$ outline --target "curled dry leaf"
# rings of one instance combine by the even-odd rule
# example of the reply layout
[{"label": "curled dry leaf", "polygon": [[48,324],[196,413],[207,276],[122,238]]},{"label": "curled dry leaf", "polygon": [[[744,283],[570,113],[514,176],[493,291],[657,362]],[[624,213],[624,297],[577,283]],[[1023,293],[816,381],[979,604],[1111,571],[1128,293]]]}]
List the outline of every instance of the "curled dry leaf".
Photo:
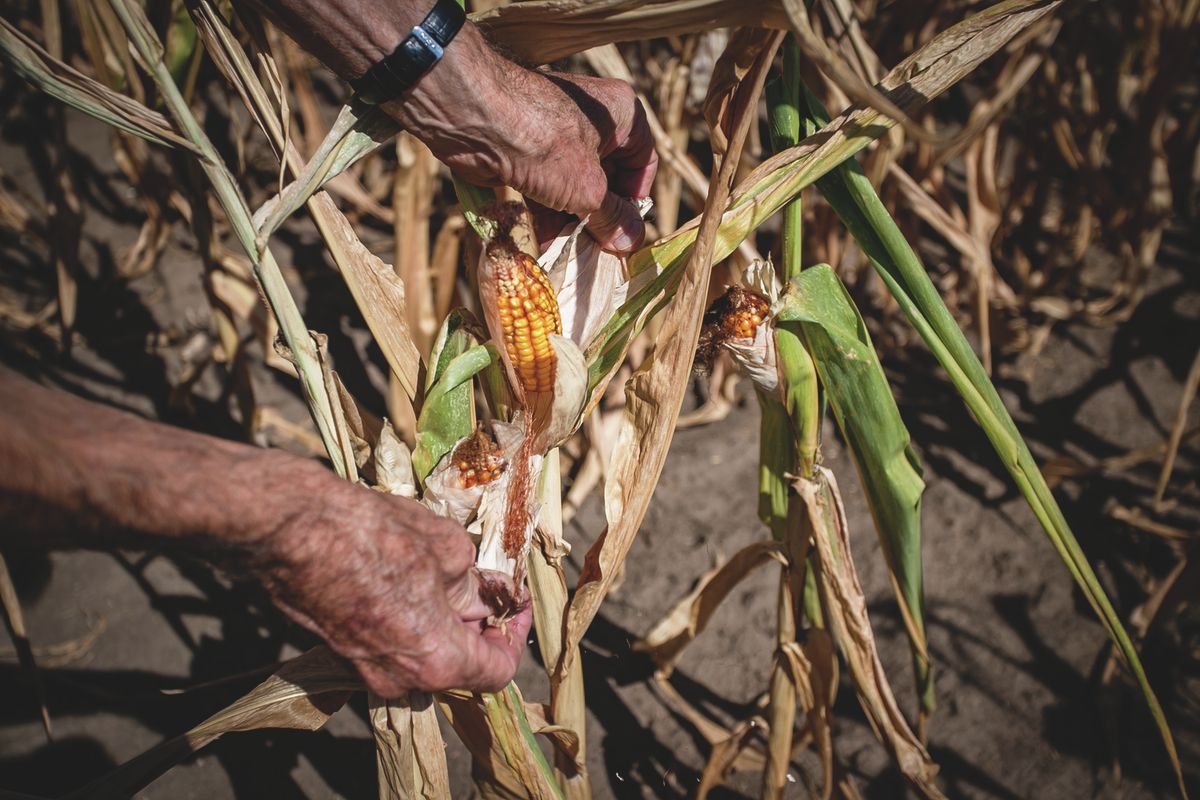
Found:
[{"label": "curled dry leaf", "polygon": [[15,73],[51,96],[119,129],[156,143],[198,153],[194,144],[179,134],[171,122],[162,115],[86,76],[53,57],[9,22],[0,17],[0,57]]},{"label": "curled dry leaf", "polygon": [[533,0],[499,7],[471,17],[491,39],[519,60],[539,64],[548,63],[602,44],[663,36],[676,36],[719,28],[739,26],[786,29],[789,22],[778,0],[744,0],[735,4],[724,0],[656,0],[634,3],[624,0]]},{"label": "curled dry leaf", "polygon": [[818,466],[813,479],[798,479],[793,484],[804,505],[813,534],[814,546],[812,550],[816,578],[826,622],[851,672],[860,702],[878,738],[888,749],[904,775],[928,799],[945,797],[934,782],[937,767],[901,713],[878,655],[864,597],[850,553],[849,531],[836,480],[828,469]]},{"label": "curled dry leaf", "polygon": [[184,760],[224,734],[272,728],[318,730],[347,702],[351,694],[362,689],[361,679],[351,664],[320,645],[289,661],[259,685],[229,706],[183,734],[162,743],[129,761],[101,778],[66,796],[72,800],[114,800],[131,797],[172,766]]},{"label": "curled dry leaf", "polygon": [[720,604],[734,587],[763,565],[772,560],[786,566],[782,544],[773,540],[763,540],[743,548],[722,565],[706,572],[697,582],[694,588],[684,597],[640,640],[633,645],[633,650],[647,653],[657,666],[659,674],[665,677],[671,674],[684,649],[702,632]]}]

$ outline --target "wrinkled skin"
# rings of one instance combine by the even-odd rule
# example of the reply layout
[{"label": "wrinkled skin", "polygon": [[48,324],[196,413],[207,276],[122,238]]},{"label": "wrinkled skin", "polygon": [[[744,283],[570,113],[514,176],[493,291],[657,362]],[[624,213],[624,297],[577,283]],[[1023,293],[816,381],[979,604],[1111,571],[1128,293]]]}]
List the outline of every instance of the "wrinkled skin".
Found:
[{"label": "wrinkled skin", "polygon": [[58,391],[48,390],[0,367],[0,548],[173,548],[198,555],[231,572],[260,580],[286,614],[325,639],[335,651],[354,662],[370,689],[390,699],[412,689],[499,689],[513,677],[532,623],[528,603],[500,629],[483,623],[493,612],[481,595],[471,539],[464,530],[410,500],[385,495],[347,483],[316,462],[279,451],[265,450],[157,424]]},{"label": "wrinkled skin", "polygon": [[486,625],[494,611],[480,595],[480,576],[474,566],[475,550],[468,536],[454,523],[431,514],[413,502],[364,491],[342,481],[323,487],[320,508],[294,517],[274,535],[281,544],[270,548],[283,557],[261,569],[265,584],[278,605],[296,621],[323,637],[335,651],[351,660],[375,694],[393,698],[412,688],[433,691],[450,688],[495,691],[507,683],[516,671],[532,621],[527,600],[503,629]]}]

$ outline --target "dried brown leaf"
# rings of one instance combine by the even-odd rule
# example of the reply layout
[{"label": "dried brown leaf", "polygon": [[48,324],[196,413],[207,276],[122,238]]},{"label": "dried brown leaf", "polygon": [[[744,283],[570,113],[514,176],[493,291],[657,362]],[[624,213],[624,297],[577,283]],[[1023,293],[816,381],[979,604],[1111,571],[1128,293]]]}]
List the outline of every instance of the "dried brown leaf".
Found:
[{"label": "dried brown leaf", "polygon": [[889,98],[853,70],[838,54],[831,50],[813,28],[803,0],[781,0],[798,44],[805,56],[817,65],[835,85],[852,100],[873,108],[897,122],[913,138],[921,142],[937,141],[935,137],[913,120]]},{"label": "dried brown leaf", "polygon": [[697,239],[669,309],[665,313],[654,350],[626,384],[626,403],[612,447],[613,461],[605,488],[605,511],[609,526],[589,551],[568,613],[566,647],[558,670],[562,673],[603,601],[637,533],[662,468],[686,390],[707,297],[711,260],[718,228],[750,126],[757,117],[757,101],[775,49],[782,40],[782,34],[774,34],[774,45],[761,51],[760,60],[735,91],[735,100],[727,105],[737,121],[726,129],[734,131],[704,209]]},{"label": "dried brown leaf", "polygon": [[[530,713],[531,705],[524,702],[515,684],[511,684],[497,694],[471,695],[459,692],[446,692],[438,696],[441,709],[472,756],[472,775],[477,789],[485,800],[561,800],[561,791],[554,784],[544,757],[533,740],[526,737],[522,722],[531,725]],[[542,716],[539,709],[534,717]],[[526,730],[532,735],[531,726]]]},{"label": "dried brown leaf", "polygon": [[665,677],[671,674],[684,649],[703,631],[720,604],[734,587],[763,565],[773,560],[782,565],[786,565],[782,544],[773,540],[762,540],[740,550],[726,562],[702,575],[692,590],[684,597],[641,639],[633,645],[633,650],[647,653],[657,666],[659,674]]},{"label": "dried brown leaf", "polygon": [[185,138],[178,134],[173,125],[161,114],[124,95],[114,91],[56,59],[5,19],[0,18],[0,57],[20,76],[55,98],[80,109],[119,129],[161,144],[197,153],[195,147]]},{"label": "dried brown leaf", "polygon": [[1160,508],[1172,472],[1179,447],[1183,439],[1188,417],[1188,411],[1200,387],[1200,350],[1198,350],[1190,368],[1182,391],[1176,416],[1168,439],[1165,455],[1155,489],[1154,501],[1155,511]]},{"label": "dried brown leaf", "polygon": [[797,479],[793,485],[806,509],[814,539],[812,551],[815,573],[827,626],[833,635],[854,678],[857,695],[877,737],[888,749],[904,775],[920,793],[929,798],[944,798],[934,781],[937,768],[917,736],[913,733],[899,708],[878,655],[864,597],[851,556],[849,534],[844,510],[833,473],[819,466],[813,479]]},{"label": "dried brown leaf", "polygon": [[784,30],[788,27],[788,20],[777,0],[747,0],[733,4],[724,0],[650,0],[644,3],[625,0],[531,0],[472,15],[472,20],[505,51],[525,62],[544,64],[604,44],[666,36],[676,36],[715,28],[743,26]]},{"label": "dried brown leaf", "polygon": [[167,740],[84,787],[66,796],[67,800],[116,800],[134,795],[168,769],[225,734],[272,728],[316,730],[322,727],[334,713],[344,705],[352,693],[362,689],[361,680],[351,664],[322,646],[312,649],[285,664],[271,676],[237,701],[180,736]]}]

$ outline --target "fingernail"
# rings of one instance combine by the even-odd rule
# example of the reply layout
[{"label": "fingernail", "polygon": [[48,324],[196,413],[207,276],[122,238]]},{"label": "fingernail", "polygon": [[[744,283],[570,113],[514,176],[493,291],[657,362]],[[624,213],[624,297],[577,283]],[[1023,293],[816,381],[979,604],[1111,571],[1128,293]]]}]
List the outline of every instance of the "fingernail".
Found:
[{"label": "fingernail", "polygon": [[624,254],[632,251],[640,240],[640,236],[636,240],[625,228],[619,228],[605,246],[608,250]]}]

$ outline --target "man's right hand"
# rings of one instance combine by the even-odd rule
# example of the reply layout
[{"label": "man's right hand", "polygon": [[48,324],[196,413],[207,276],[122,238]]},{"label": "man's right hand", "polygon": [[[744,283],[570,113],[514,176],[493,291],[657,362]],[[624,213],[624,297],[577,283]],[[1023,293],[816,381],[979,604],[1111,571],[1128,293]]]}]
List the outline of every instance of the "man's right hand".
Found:
[{"label": "man's right hand", "polygon": [[324,638],[333,650],[353,662],[372,691],[390,699],[414,689],[433,691],[454,688],[488,691],[500,690],[515,674],[531,626],[529,602],[501,629],[485,623],[493,611],[481,598],[473,545],[467,533],[453,522],[433,515],[414,501],[387,496],[349,484],[322,470],[311,470],[306,463],[294,477],[310,502],[296,507],[281,526],[262,542],[262,559],[253,568],[279,606],[297,622]]}]

